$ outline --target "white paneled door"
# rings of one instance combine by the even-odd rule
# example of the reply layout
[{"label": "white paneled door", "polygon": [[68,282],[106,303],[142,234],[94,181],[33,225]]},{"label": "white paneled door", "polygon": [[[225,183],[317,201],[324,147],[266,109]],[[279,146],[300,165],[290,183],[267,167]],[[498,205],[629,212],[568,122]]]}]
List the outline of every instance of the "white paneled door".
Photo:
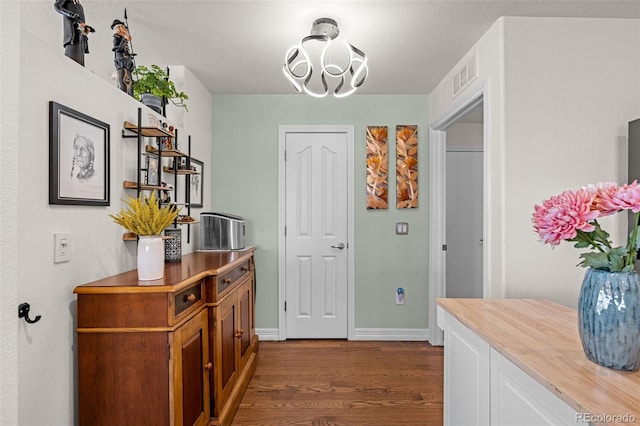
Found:
[{"label": "white paneled door", "polygon": [[446,243],[447,247],[446,256],[446,297],[461,298],[483,298],[483,151],[448,151],[446,155]]},{"label": "white paneled door", "polygon": [[285,139],[286,159],[285,164],[286,230],[285,242],[286,260],[286,338],[347,338],[348,255],[348,147],[347,134],[339,132],[316,133],[288,132]]}]

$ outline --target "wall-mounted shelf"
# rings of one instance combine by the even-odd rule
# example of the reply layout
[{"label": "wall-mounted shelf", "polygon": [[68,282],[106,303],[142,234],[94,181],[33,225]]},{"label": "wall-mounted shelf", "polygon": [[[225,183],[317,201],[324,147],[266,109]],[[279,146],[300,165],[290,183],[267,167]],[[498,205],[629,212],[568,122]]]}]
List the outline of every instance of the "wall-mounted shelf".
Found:
[{"label": "wall-mounted shelf", "polygon": [[147,145],[146,144],[145,151],[148,153],[150,153],[158,155],[161,153],[162,157],[188,157],[189,155],[188,154],[175,149],[166,149],[160,150],[157,148]]},{"label": "wall-mounted shelf", "polygon": [[168,166],[164,166],[163,169],[164,172],[173,173],[175,172],[179,175],[195,175],[199,174],[198,172],[193,170],[187,169],[179,169],[175,170],[172,168]]},{"label": "wall-mounted shelf", "polygon": [[124,128],[136,134],[146,137],[173,137],[174,135],[166,130],[159,127],[151,126],[139,126],[130,122],[126,121],[124,123]]},{"label": "wall-mounted shelf", "polygon": [[[140,186],[140,190],[144,190],[153,191],[153,190],[160,191],[173,191],[174,188],[171,187],[157,186],[142,184]],[[123,188],[128,189],[138,189],[138,182],[132,181],[124,181],[123,184]]]},{"label": "wall-mounted shelf", "polygon": [[[123,241],[136,241],[138,240],[138,236],[136,234],[129,232],[123,234]],[[167,240],[175,238],[172,236],[162,236],[162,240]]]},{"label": "wall-mounted shelf", "polygon": [[[123,189],[136,189],[139,196],[141,191],[174,191],[176,200],[179,192],[174,188],[177,184],[177,178],[180,174],[185,177],[185,200],[189,201],[190,175],[200,174],[190,168],[191,162],[191,137],[188,138],[188,152],[178,151],[178,131],[170,132],[163,128],[155,126],[142,126],[142,109],[138,108],[137,125],[126,120],[123,125],[122,138],[137,138],[137,181],[123,181]],[[163,172],[174,176],[174,187],[158,185],[148,185],[142,182],[140,174],[143,170],[141,159],[144,154],[149,154],[157,156],[159,161],[158,174],[158,182],[163,182],[162,177]],[[174,168],[162,165],[162,158],[186,158],[186,169],[177,168],[177,160],[174,160]],[[157,138],[157,148],[146,144],[143,137]],[[196,221],[186,221],[177,219],[174,221],[174,225],[190,225],[200,223]],[[122,239],[126,241],[134,241],[138,239],[137,235],[130,233],[125,233]],[[172,146],[176,149],[162,149],[167,138],[172,138]],[[186,202],[179,205],[186,207],[186,216],[190,215],[190,204]],[[190,227],[187,226],[187,243],[190,239]]]},{"label": "wall-mounted shelf", "polygon": [[190,225],[200,223],[200,221],[182,221],[178,220],[176,223],[180,225]]}]

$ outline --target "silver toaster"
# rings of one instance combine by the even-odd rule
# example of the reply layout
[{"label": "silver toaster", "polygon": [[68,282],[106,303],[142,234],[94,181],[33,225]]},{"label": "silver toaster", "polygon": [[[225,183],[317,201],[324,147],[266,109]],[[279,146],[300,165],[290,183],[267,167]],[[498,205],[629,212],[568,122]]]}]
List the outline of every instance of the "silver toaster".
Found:
[{"label": "silver toaster", "polygon": [[214,213],[205,212],[200,213],[201,225],[201,250],[239,250],[245,248],[245,220],[241,217],[224,213]]}]

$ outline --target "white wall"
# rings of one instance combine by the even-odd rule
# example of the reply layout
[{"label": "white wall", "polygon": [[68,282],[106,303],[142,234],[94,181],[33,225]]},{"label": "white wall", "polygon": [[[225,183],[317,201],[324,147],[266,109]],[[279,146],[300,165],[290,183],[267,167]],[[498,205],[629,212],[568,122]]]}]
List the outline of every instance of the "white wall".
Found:
[{"label": "white wall", "polygon": [[[190,98],[186,101],[189,112],[171,105],[167,105],[167,114],[171,116],[173,120],[187,130],[191,138],[191,156],[204,163],[203,169],[204,175],[199,177],[203,182],[203,208],[192,208],[190,215],[199,221],[199,213],[211,210],[211,168],[212,164],[210,160],[212,153],[213,130],[211,125],[213,110],[213,99],[211,94],[189,69],[183,66],[170,65],[170,74],[178,90],[186,92]],[[192,249],[200,247],[200,230],[199,225],[191,226],[190,237]],[[180,137],[180,150],[187,150],[187,137],[184,133],[184,137]],[[182,241],[186,242],[187,228],[183,227]]]},{"label": "white wall", "polygon": [[[534,204],[562,191],[601,181],[625,182],[627,178],[627,122],[640,116],[640,20],[557,19],[534,19],[508,18],[505,27],[505,144],[506,152],[505,173],[505,195],[507,200],[505,220],[506,252],[505,271],[508,297],[550,297],[570,306],[575,306],[584,269],[575,267],[580,251],[565,243],[554,250],[542,244],[532,232],[530,219]],[[608,218],[600,221],[620,245],[626,232],[626,215],[619,214],[616,218]]]},{"label": "white wall", "polygon": [[18,425],[18,321],[17,317],[18,295],[18,276],[16,244],[18,237],[17,219],[19,214],[17,187],[18,176],[19,118],[18,60],[20,52],[20,8],[17,2],[0,1],[0,83],[0,159],[0,217],[0,227],[2,234],[0,241],[0,425]]},{"label": "white wall", "polygon": [[[2,223],[15,219],[16,232],[9,225],[2,237],[3,327],[18,332],[11,349],[6,351],[3,330],[2,369],[2,425],[74,425],[76,409],[75,302],[73,287],[134,268],[136,242],[122,242],[123,228],[113,222],[107,215],[118,213],[126,191],[135,197],[135,192],[122,189],[123,179],[134,179],[136,174],[135,139],[120,138],[123,121],[137,121],[137,109],[142,105],[117,89],[113,83],[104,80],[64,56],[63,52],[52,49],[32,34],[15,28],[20,34],[17,53],[20,59],[15,81],[20,103],[15,105],[14,124],[8,144],[4,139],[6,126],[13,124],[2,116],[3,139],[3,161],[10,161],[8,174],[3,164]],[[111,154],[110,207],[48,205],[49,100],[55,101],[109,124],[111,132],[110,149]],[[190,112],[183,120],[191,127],[180,128],[180,137],[196,133],[197,138],[192,138],[193,151],[203,159],[210,159],[211,109],[211,96],[188,70],[183,70],[184,86],[196,89],[190,96]],[[53,234],[60,231],[71,232],[71,262],[53,264]],[[39,314],[43,317],[37,324],[29,325],[16,317],[17,303],[30,302],[33,316]],[[186,227],[183,227],[183,254],[193,250],[193,243],[186,245]],[[18,296],[8,298],[10,306],[5,306],[5,292],[10,295],[13,289]],[[9,363],[17,358],[17,381],[13,364],[5,365],[5,354]],[[3,112],[5,99],[5,71],[3,66]],[[149,109],[143,107],[143,121],[148,120]],[[11,312],[10,321],[4,318],[4,312]],[[192,227],[192,237],[197,231],[197,225]],[[5,381],[13,387],[5,390]],[[192,121],[190,114],[198,117]]]},{"label": "white wall", "polygon": [[[577,295],[584,271],[576,266],[580,252],[567,242],[553,250],[539,242],[532,229],[531,220],[534,205],[561,191],[600,181],[624,182],[626,178],[627,122],[640,116],[640,20],[560,18],[500,18],[460,63],[473,53],[478,54],[480,82],[486,82],[485,112],[488,116],[487,165],[487,189],[490,203],[487,232],[491,297],[545,297],[573,307],[577,304]],[[450,96],[450,75],[440,83],[431,96],[431,116],[436,120],[456,102]],[[620,216],[605,222],[605,227],[619,240],[624,218]]]}]

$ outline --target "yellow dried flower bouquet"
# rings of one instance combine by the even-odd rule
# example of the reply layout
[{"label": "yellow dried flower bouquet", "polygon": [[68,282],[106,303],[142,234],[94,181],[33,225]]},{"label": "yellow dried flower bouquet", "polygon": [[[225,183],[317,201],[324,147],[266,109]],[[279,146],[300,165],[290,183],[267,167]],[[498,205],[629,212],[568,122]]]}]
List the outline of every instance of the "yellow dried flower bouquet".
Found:
[{"label": "yellow dried flower bouquet", "polygon": [[126,228],[131,232],[139,236],[147,236],[160,235],[164,229],[168,227],[177,217],[179,210],[174,206],[160,206],[157,197],[155,189],[149,198],[145,198],[141,192],[137,198],[128,197],[128,200],[121,200],[127,205],[128,209],[123,209],[116,215],[109,215],[115,222]]}]

